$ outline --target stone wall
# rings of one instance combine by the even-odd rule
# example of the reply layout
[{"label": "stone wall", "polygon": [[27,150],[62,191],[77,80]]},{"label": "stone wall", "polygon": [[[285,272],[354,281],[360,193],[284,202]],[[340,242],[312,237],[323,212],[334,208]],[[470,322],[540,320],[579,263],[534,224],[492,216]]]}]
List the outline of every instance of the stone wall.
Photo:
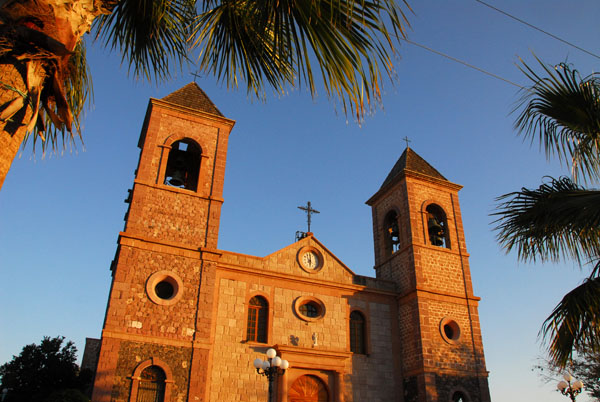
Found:
[{"label": "stone wall", "polygon": [[125,402],[129,401],[132,380],[131,377],[136,367],[142,362],[152,358],[158,358],[167,364],[173,374],[174,382],[172,386],[171,397],[171,401],[187,401],[189,371],[190,371],[189,363],[191,359],[191,348],[187,348],[128,341],[123,341],[120,345],[119,355],[115,373],[111,396],[111,400],[115,402]]},{"label": "stone wall", "polygon": [[[252,364],[255,358],[265,359],[266,348],[276,345],[285,347],[288,354],[292,356],[296,353],[303,355],[299,364],[291,358],[289,376],[292,380],[302,374],[321,374],[331,391],[335,392],[335,384],[331,382],[336,375],[334,371],[311,369],[320,367],[323,363],[316,354],[321,353],[346,353],[347,357],[337,370],[341,370],[344,401],[386,401],[396,388],[395,361],[390,356],[393,349],[392,316],[394,297],[386,296],[375,296],[341,289],[335,290],[315,283],[312,287],[289,280],[280,281],[255,274],[232,274],[226,271],[218,271],[215,334],[212,355],[212,366],[209,392],[211,401],[263,401],[267,391],[267,382],[264,377],[257,375]],[[269,323],[268,340],[266,344],[246,341],[247,300],[258,294],[269,302]],[[367,355],[354,355],[349,353],[349,312],[355,308],[360,310],[367,318]],[[311,296],[323,302],[326,311],[322,319],[308,322],[300,318],[294,310],[294,305],[300,297]],[[388,302],[371,302],[373,298]],[[312,336],[316,334],[316,344]]]}]

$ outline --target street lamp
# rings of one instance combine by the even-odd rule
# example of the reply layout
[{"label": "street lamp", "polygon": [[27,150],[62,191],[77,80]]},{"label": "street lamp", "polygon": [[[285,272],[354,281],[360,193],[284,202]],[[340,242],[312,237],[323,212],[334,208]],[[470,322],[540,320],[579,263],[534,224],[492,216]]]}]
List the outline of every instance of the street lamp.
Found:
[{"label": "street lamp", "polygon": [[275,349],[269,348],[266,352],[268,360],[263,360],[259,358],[255,359],[253,364],[258,374],[266,376],[269,382],[268,393],[269,402],[272,400],[272,386],[276,377],[284,374],[286,369],[289,367],[289,362],[280,358],[276,353]]},{"label": "street lamp", "polygon": [[568,373],[563,374],[564,381],[560,381],[557,385],[558,390],[564,395],[569,397],[574,402],[576,401],[576,396],[582,392],[583,386],[582,381],[578,380],[574,381],[573,377]]}]

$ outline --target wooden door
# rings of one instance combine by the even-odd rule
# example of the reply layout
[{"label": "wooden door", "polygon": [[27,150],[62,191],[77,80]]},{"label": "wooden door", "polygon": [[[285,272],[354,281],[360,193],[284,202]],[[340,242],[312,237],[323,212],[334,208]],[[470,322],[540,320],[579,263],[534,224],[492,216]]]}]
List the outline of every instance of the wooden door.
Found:
[{"label": "wooden door", "polygon": [[293,384],[288,394],[290,402],[329,402],[329,394],[326,385],[318,377],[310,375],[305,375],[298,378]]}]

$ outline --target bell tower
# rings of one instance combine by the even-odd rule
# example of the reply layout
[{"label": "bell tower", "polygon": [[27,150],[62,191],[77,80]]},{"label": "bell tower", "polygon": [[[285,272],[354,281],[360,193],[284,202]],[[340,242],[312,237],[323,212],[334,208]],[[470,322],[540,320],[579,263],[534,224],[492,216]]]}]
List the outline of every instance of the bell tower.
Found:
[{"label": "bell tower", "polygon": [[396,282],[398,293],[398,329],[402,353],[400,365],[405,402],[461,401],[486,402],[490,400],[478,313],[478,297],[474,296],[458,198],[458,192],[462,187],[449,181],[408,146],[377,192],[366,202],[372,209],[376,277]]},{"label": "bell tower", "polygon": [[138,145],[141,151],[133,185],[126,200],[129,204],[124,231],[120,233],[115,258],[111,266],[112,282],[102,334],[101,346],[92,401],[135,400],[138,392],[151,382],[163,388],[154,391],[166,400],[204,401],[209,363],[211,357],[210,344],[216,262],[220,255],[217,248],[228,138],[234,122],[224,117],[206,95],[194,82],[163,98],[150,100]]}]

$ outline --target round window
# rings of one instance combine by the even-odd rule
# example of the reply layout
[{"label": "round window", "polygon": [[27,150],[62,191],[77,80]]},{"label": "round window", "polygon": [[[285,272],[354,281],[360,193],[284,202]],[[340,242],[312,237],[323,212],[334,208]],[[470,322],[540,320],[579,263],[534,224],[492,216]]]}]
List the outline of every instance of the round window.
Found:
[{"label": "round window", "polygon": [[457,343],[460,339],[461,335],[461,331],[459,326],[457,322],[450,318],[444,318],[440,323],[440,331],[443,339],[449,343]]},{"label": "round window", "polygon": [[305,321],[314,321],[319,320],[323,318],[325,314],[325,306],[322,301],[316,298],[309,296],[297,298],[294,304],[294,310],[297,316],[301,319]]},{"label": "round window", "polygon": [[315,303],[311,301],[310,301],[301,305],[299,309],[300,313],[304,316],[310,318],[315,318],[319,316],[319,306]]},{"label": "round window", "polygon": [[181,280],[178,275],[170,271],[159,271],[150,276],[146,284],[146,291],[149,297],[154,303],[162,305],[170,305],[176,303],[182,296],[183,285]]},{"label": "round window", "polygon": [[173,285],[167,280],[163,280],[156,285],[154,290],[155,290],[156,295],[160,298],[164,300],[168,300],[172,298],[175,293],[175,289]]}]

